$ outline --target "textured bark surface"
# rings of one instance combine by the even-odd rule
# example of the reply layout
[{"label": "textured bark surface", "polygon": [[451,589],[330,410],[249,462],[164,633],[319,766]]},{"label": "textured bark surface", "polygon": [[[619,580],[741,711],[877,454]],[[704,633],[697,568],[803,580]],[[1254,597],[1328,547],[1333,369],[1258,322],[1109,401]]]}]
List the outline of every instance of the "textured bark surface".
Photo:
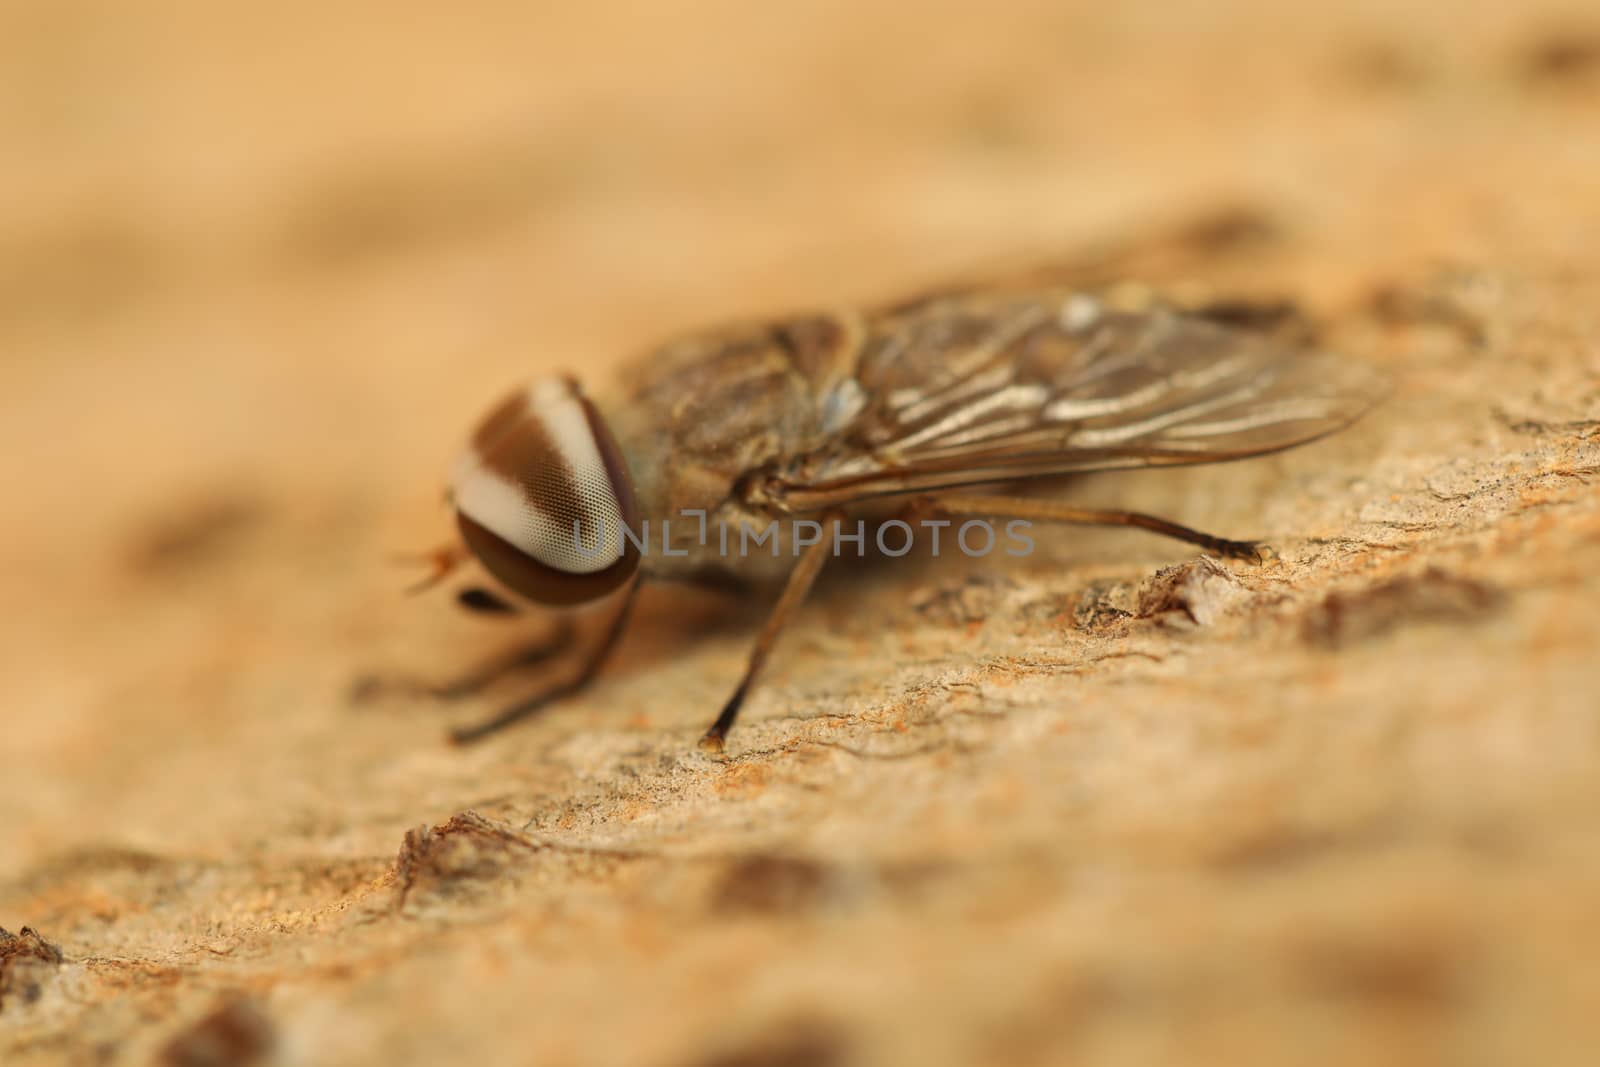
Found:
[{"label": "textured bark surface", "polygon": [[[1589,1063],[1600,1042],[1600,666],[1600,181],[1600,24],[1589,5],[1354,4],[1326,13],[1241,1],[1208,5],[734,4],[394,10],[393,5],[7,5],[0,14],[0,64],[19,88],[0,103],[0,480],[6,487],[0,662],[6,693],[0,832],[0,926],[0,980],[2,1062],[809,1065],[885,1062]],[[565,366],[599,383],[609,365],[660,335],[721,318],[862,300],[1044,261],[1193,298],[1291,302],[1326,344],[1384,368],[1395,395],[1355,429],[1293,453],[1229,467],[1085,478],[1065,492],[1088,505],[1136,507],[1277,548],[1266,564],[1215,562],[1139,533],[1045,531],[1026,561],[923,560],[825,576],[719,761],[692,745],[740,669],[760,606],[682,590],[651,590],[615,664],[585,696],[475,748],[451,749],[441,738],[559,668],[452,707],[363,678],[445,678],[554,624],[464,618],[442,593],[407,600],[391,556],[441,539],[440,476],[472,418],[509,383]]]}]

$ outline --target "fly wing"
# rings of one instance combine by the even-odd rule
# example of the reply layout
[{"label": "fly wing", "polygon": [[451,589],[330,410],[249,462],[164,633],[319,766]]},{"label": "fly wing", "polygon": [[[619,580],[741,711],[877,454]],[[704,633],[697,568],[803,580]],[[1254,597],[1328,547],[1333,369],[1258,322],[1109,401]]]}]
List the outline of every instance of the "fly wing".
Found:
[{"label": "fly wing", "polygon": [[1084,471],[1222,461],[1284,449],[1332,432],[1355,420],[1382,396],[1381,376],[1360,364],[1164,308],[1135,312],[1109,311],[1083,293],[1045,296],[936,300],[882,316],[872,322],[855,376],[862,398],[858,412],[829,445],[800,460],[778,479],[791,508],[819,507],[863,497]]}]

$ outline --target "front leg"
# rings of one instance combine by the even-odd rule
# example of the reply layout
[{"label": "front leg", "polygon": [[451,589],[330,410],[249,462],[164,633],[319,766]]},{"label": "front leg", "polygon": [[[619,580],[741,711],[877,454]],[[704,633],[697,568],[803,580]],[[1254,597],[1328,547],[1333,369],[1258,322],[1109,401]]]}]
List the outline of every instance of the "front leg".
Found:
[{"label": "front leg", "polygon": [[566,679],[504,709],[487,720],[451,730],[450,739],[457,744],[465,744],[477,740],[530,716],[547,705],[582,690],[593,680],[616,647],[630,617],[632,606],[642,582],[634,580],[628,586],[602,640],[590,652],[574,673]]},{"label": "front leg", "polygon": [[558,622],[554,633],[538,641],[516,649],[501,657],[489,661],[447,682],[426,687],[429,694],[441,700],[450,701],[463,699],[479,693],[501,678],[537,665],[569,649],[574,639],[576,628],[571,618],[562,617]]}]

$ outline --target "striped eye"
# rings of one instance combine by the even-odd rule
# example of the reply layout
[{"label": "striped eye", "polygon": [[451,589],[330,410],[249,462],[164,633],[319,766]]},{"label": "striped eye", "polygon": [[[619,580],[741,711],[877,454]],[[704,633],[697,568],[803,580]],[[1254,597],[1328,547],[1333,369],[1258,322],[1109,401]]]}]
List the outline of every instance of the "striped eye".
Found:
[{"label": "striped eye", "polygon": [[570,378],[543,380],[507,398],[481,422],[452,475],[452,494],[461,532],[469,549],[501,583],[532,601],[550,605],[570,605],[598,599],[625,584],[638,568],[639,550],[622,535],[625,527],[633,529],[635,506],[630,477],[623,458],[600,415]]}]

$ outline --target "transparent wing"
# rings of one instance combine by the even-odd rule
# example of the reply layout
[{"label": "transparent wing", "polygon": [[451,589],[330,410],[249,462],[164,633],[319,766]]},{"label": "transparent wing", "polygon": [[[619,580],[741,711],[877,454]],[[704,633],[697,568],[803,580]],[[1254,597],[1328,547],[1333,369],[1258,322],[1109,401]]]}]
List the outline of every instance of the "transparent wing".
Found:
[{"label": "transparent wing", "polygon": [[857,411],[830,444],[798,461],[780,476],[781,490],[791,507],[804,508],[878,495],[1092,470],[1222,461],[1289,448],[1348,425],[1383,395],[1382,377],[1360,364],[1164,308],[1114,313],[1083,294],[935,301],[886,315],[873,322],[854,379],[863,394]]}]

